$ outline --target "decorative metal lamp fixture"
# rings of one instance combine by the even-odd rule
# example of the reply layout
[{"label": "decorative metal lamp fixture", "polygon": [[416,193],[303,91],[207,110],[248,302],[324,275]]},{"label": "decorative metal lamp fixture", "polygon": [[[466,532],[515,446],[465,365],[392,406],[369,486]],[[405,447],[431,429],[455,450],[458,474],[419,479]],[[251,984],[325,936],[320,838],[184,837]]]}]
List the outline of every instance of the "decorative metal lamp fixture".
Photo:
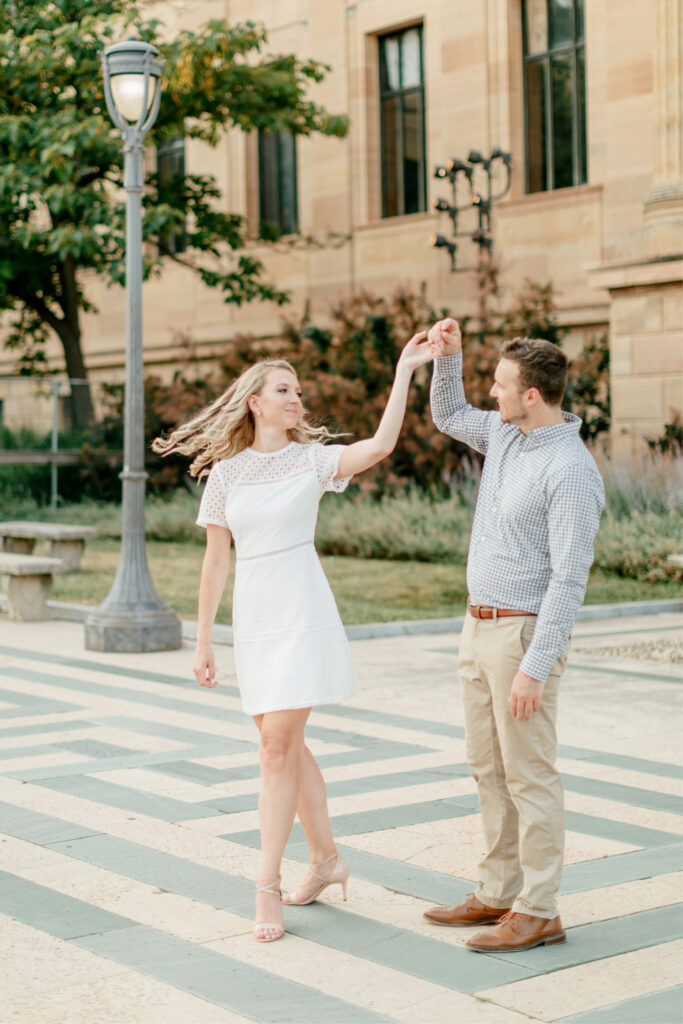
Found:
[{"label": "decorative metal lamp fixture", "polygon": [[142,325],[142,210],[144,137],[157,119],[161,96],[161,61],[154,45],[132,38],[108,47],[102,55],[105,99],[111,119],[124,138],[124,188],[126,192],[126,293],[127,299],[124,428],[124,462],[122,474],[122,532],[120,561],[114,582],[105,601],[89,615],[85,624],[85,644],[88,649],[104,651],[144,651],[177,649],[181,643],[180,618],[160,598],[150,576],[145,550],[144,501],[146,473],[144,467],[144,387]]}]

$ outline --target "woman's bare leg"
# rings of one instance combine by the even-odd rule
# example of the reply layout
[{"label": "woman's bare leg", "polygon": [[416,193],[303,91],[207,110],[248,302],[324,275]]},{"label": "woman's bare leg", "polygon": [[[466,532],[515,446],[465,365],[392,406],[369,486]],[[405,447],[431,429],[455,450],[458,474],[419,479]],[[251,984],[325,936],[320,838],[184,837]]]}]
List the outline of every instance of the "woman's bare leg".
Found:
[{"label": "woman's bare leg", "polygon": [[[320,864],[327,861],[331,870],[334,866],[333,855],[337,852],[329,819],[326,789],[322,774],[310,750],[305,745],[301,757],[297,814],[302,824],[309,849],[309,860],[311,864]],[[309,871],[300,885],[296,888],[293,903],[305,902],[321,882]],[[282,898],[285,903],[291,902],[287,895]]]},{"label": "woman's bare leg", "polygon": [[[303,730],[311,708],[272,712],[254,718],[260,733],[261,784],[259,798],[259,815],[261,835],[261,863],[258,886],[270,885],[279,878],[283,852],[292,827],[297,807],[304,741]],[[258,892],[256,904],[256,922],[270,922],[278,926],[282,919],[280,896]],[[277,929],[256,929],[261,937],[276,937]]]}]

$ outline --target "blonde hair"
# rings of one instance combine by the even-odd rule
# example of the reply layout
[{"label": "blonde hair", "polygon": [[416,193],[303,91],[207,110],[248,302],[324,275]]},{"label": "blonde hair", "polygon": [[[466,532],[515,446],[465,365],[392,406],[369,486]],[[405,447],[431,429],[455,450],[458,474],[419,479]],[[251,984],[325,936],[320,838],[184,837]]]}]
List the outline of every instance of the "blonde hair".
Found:
[{"label": "blonde hair", "polygon": [[[252,445],[255,434],[254,418],[247,401],[251,396],[260,394],[269,372],[274,369],[286,370],[296,376],[294,368],[286,360],[268,359],[260,361],[243,371],[225,392],[203,411],[176,429],[167,438],[159,437],[152,442],[152,451],[164,456],[175,453],[194,457],[189,469],[190,474],[199,478],[209,473],[211,467],[218,461],[232,457]],[[315,426],[306,421],[304,410],[297,424],[286,432],[289,440],[307,444],[319,442],[335,436],[324,426]]]}]

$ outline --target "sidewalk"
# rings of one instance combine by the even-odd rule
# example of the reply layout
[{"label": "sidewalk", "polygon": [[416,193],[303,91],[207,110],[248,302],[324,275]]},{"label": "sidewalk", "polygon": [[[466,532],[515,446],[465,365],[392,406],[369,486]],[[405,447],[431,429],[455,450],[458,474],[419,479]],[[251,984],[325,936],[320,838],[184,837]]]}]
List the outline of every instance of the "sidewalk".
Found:
[{"label": "sidewalk", "polygon": [[[467,770],[457,671],[457,634],[357,639],[351,644],[364,688],[348,703],[313,712],[307,734],[327,779],[334,832],[352,871],[347,904],[335,889],[312,907],[285,910],[286,938],[269,946],[255,944],[250,928],[258,860],[257,753],[254,724],[239,710],[230,647],[218,647],[220,687],[215,691],[199,689],[191,679],[192,645],[175,653],[107,656],[84,650],[81,623],[17,624],[0,615],[0,939],[4,962],[0,983],[3,1024],[233,1024],[249,1020],[267,1024],[519,1024],[538,1021],[578,1024],[675,1024],[683,1020],[681,883],[683,864],[680,750],[683,665],[679,663],[683,613],[579,622],[559,707],[560,765],[565,781],[568,835],[560,908],[568,943],[512,955],[482,956],[463,949],[468,930],[433,928],[421,916],[427,905],[456,902],[471,891],[483,845],[474,784]],[[308,858],[298,824],[287,849],[283,885],[293,889]]]}]

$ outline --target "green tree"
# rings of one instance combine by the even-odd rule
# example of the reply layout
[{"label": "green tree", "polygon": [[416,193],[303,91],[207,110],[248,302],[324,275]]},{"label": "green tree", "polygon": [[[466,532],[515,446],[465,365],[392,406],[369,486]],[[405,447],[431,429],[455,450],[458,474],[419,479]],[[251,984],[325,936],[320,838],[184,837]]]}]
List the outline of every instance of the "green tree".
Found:
[{"label": "green tree", "polygon": [[[125,223],[122,187],[122,145],[105,108],[99,51],[131,33],[158,46],[164,59],[162,106],[148,145],[183,136],[216,145],[226,127],[343,137],[347,128],[346,118],[332,115],[306,97],[310,84],[320,82],[329,68],[315,61],[263,53],[267,38],[261,25],[212,20],[197,32],[183,31],[169,41],[162,41],[159,22],[144,19],[144,3],[133,0],[5,0],[0,6],[0,312],[11,313],[5,344],[17,350],[20,373],[37,372],[45,362],[44,343],[51,330],[60,338],[69,377],[86,378],[81,335],[81,313],[93,310],[83,285],[83,270],[122,285],[125,267]],[[146,247],[145,276],[160,272],[163,258],[171,258],[195,271],[206,284],[222,291],[225,302],[239,304],[253,300],[286,301],[288,296],[264,278],[262,265],[246,247],[244,219],[220,209],[220,191],[211,175],[187,174],[162,183],[154,174],[147,177],[143,237],[157,246]],[[93,417],[89,388],[77,388],[74,397],[74,420],[83,426]],[[159,245],[183,226],[185,252],[163,257]]]}]

